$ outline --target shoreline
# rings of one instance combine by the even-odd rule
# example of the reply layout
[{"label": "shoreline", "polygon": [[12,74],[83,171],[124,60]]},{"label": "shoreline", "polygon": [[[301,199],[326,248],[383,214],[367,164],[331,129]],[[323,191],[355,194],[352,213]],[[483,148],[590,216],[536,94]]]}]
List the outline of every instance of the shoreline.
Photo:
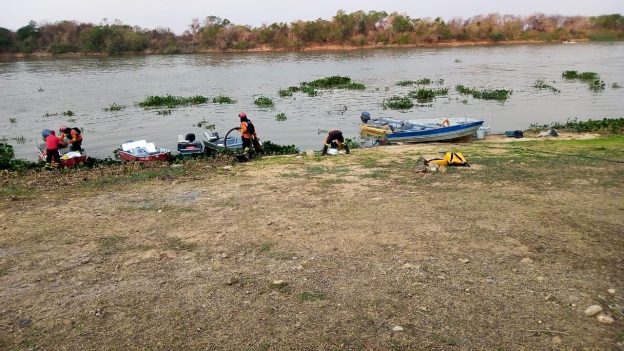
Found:
[{"label": "shoreline", "polygon": [[[454,41],[442,41],[434,43],[402,44],[370,44],[362,46],[345,45],[337,44],[315,45],[296,50],[283,48],[273,48],[268,45],[264,45],[244,50],[236,50],[200,49],[190,52],[182,52],[169,54],[146,51],[138,53],[127,52],[120,55],[111,55],[104,53],[79,52],[75,53],[53,54],[49,52],[17,53],[8,53],[0,54],[0,61],[15,61],[33,59],[62,58],[101,57],[123,57],[138,56],[161,55],[184,55],[218,53],[254,53],[319,52],[339,52],[363,50],[396,49],[439,48],[451,48],[485,46],[484,47],[500,46],[523,45],[552,45],[564,43],[559,41],[527,40],[501,41],[497,42],[485,40],[479,41]],[[588,39],[574,39],[573,44],[592,42]]]}]

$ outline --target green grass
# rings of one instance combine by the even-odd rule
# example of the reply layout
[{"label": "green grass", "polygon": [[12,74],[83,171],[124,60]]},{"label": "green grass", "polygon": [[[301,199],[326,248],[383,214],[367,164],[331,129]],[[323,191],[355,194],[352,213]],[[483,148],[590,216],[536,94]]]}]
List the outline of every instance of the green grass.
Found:
[{"label": "green grass", "polygon": [[197,245],[196,243],[189,243],[179,238],[168,238],[165,244],[165,248],[176,251],[191,251],[195,249]]},{"label": "green grass", "polygon": [[125,240],[125,238],[118,235],[108,236],[98,239],[98,250],[100,254],[107,255],[111,255],[117,253],[121,251],[119,244]]},{"label": "green grass", "polygon": [[605,134],[620,134],[624,133],[624,118],[604,118],[601,120],[594,120],[590,119],[586,121],[580,121],[576,118],[572,119],[568,119],[565,123],[555,122],[548,124],[531,124],[526,131],[529,132],[539,132],[543,130],[553,128],[559,131],[564,131],[580,133],[589,133],[589,132]]},{"label": "green grass", "polygon": [[208,98],[200,95],[197,95],[189,97],[184,97],[168,95],[163,96],[148,96],[142,101],[138,103],[139,106],[145,108],[162,107],[173,108],[178,106],[187,105],[193,105],[202,104],[208,102]]},{"label": "green grass", "polygon": [[417,90],[408,92],[408,97],[416,99],[420,103],[429,102],[433,100],[437,96],[443,96],[448,94],[448,88],[434,89],[421,88]]},{"label": "green grass", "polygon": [[265,242],[260,245],[259,252],[264,253],[266,253],[270,251],[276,244],[277,243],[271,242]]},{"label": "green grass", "polygon": [[274,104],[273,100],[269,98],[264,96],[261,96],[255,99],[254,104],[260,107],[273,107],[274,105]]},{"label": "green grass", "polygon": [[238,101],[227,96],[219,95],[220,96],[213,97],[212,101],[213,103],[224,104],[234,104]]},{"label": "green grass", "polygon": [[324,293],[319,292],[307,291],[303,291],[297,295],[297,299],[303,302],[316,301],[320,301],[325,300],[326,297]]}]

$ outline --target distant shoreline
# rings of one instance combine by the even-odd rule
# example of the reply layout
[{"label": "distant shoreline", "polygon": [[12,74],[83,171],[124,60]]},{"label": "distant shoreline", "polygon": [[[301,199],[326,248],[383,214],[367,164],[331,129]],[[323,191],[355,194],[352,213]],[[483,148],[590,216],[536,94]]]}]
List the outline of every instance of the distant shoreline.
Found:
[{"label": "distant shoreline", "polygon": [[[17,53],[8,53],[0,54],[0,60],[6,61],[45,58],[68,58],[91,57],[117,57],[136,56],[159,55],[181,55],[196,54],[219,53],[259,53],[282,52],[335,52],[365,50],[388,49],[433,48],[473,47],[478,46],[492,47],[494,46],[552,44],[562,44],[562,41],[525,40],[503,41],[458,41],[455,40],[451,41],[441,41],[434,43],[404,44],[372,44],[360,46],[334,44],[322,45],[314,45],[297,50],[281,48],[273,48],[268,45],[261,46],[244,50],[236,50],[200,49],[195,51],[170,54],[157,53],[147,50],[139,53],[129,52],[118,55],[110,55],[106,53],[80,52],[57,54],[53,54],[49,52]],[[589,39],[575,39],[569,43],[583,43],[592,42]]]}]

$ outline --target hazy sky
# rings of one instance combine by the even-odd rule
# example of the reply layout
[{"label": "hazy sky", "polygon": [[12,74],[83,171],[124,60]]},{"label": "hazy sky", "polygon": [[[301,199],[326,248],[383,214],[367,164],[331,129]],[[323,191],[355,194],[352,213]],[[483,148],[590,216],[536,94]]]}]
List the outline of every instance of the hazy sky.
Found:
[{"label": "hazy sky", "polygon": [[110,23],[117,18],[126,24],[147,28],[166,27],[179,34],[188,28],[192,18],[202,19],[211,15],[229,19],[232,23],[258,26],[275,22],[290,22],[298,20],[330,19],[340,8],[350,13],[359,10],[368,11],[372,10],[403,13],[413,18],[434,18],[439,16],[445,19],[456,17],[468,18],[476,15],[492,13],[523,15],[542,13],[549,15],[596,15],[617,13],[624,14],[624,0],[435,0],[431,1],[399,0],[309,0],[302,1],[270,0],[234,0],[212,1],[187,0],[28,0],[2,0],[0,15],[0,26],[13,30],[25,25],[32,19],[38,22],[55,22],[61,20],[75,20],[79,22],[99,23],[106,17]]}]

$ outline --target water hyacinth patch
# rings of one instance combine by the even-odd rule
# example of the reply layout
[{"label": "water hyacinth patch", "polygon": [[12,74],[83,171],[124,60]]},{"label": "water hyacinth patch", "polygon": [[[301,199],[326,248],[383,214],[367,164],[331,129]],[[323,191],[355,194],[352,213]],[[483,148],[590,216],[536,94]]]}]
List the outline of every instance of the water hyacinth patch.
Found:
[{"label": "water hyacinth patch", "polygon": [[216,128],[215,125],[204,119],[196,124],[195,126],[201,128],[210,130],[214,130]]},{"label": "water hyacinth patch", "polygon": [[104,108],[104,111],[110,112],[119,111],[126,108],[126,106],[125,105],[121,105],[114,103],[113,103],[108,107]]},{"label": "water hyacinth patch", "polygon": [[187,98],[183,97],[168,95],[163,96],[148,96],[142,101],[137,104],[141,107],[147,108],[154,107],[164,107],[173,108],[177,106],[184,105],[195,105],[204,103],[208,102],[208,98],[203,96],[199,95],[192,96]]},{"label": "water hyacinth patch", "polygon": [[456,90],[461,94],[468,95],[472,95],[473,98],[487,100],[496,100],[502,102],[507,100],[512,93],[512,90],[500,89],[496,89],[492,90],[488,89],[480,90],[475,89],[466,87],[462,85],[457,85]]},{"label": "water hyacinth patch", "polygon": [[397,110],[404,109],[409,109],[413,107],[414,105],[410,98],[409,97],[393,96],[384,100],[382,103],[384,109],[393,109]]},{"label": "water hyacinth patch", "polygon": [[434,89],[421,88],[416,91],[411,91],[408,93],[408,97],[416,99],[420,103],[431,101],[437,96],[443,96],[448,94],[448,88]]},{"label": "water hyacinth patch", "polygon": [[237,101],[227,96],[219,95],[220,96],[213,97],[212,101],[213,103],[224,104],[235,104],[236,102]]},{"label": "water hyacinth patch", "polygon": [[548,84],[542,79],[537,79],[539,80],[536,80],[533,86],[533,87],[541,90],[546,89],[550,90],[554,93],[558,93],[561,91],[555,87]]},{"label": "water hyacinth patch", "polygon": [[287,117],[285,113],[281,112],[279,113],[275,116],[275,120],[280,122],[282,121],[286,121],[287,119]]},{"label": "water hyacinth patch", "polygon": [[256,105],[262,107],[273,107],[274,105],[274,104],[273,100],[267,97],[263,96],[259,97],[254,101],[255,106]]}]

